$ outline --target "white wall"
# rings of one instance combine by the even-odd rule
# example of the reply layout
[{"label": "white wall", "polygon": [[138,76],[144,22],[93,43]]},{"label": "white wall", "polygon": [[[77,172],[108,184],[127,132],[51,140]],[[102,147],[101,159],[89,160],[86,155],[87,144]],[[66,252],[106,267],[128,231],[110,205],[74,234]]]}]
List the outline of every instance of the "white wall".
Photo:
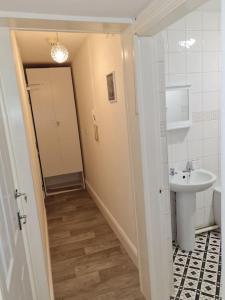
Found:
[{"label": "white wall", "polygon": [[[96,194],[104,207],[114,220],[126,241],[135,253],[136,251],[137,242],[136,233],[135,206],[133,197],[131,184],[128,139],[125,106],[122,57],[121,41],[119,35],[111,35],[96,34],[89,35],[75,56],[73,62],[73,69],[77,98],[78,115],[80,120],[81,136],[84,159],[85,174],[88,185]],[[114,103],[108,102],[107,94],[106,75],[112,72],[115,71],[118,101]],[[99,130],[99,142],[95,141],[92,116],[93,110],[96,116],[96,120]]]},{"label": "white wall", "polygon": [[[212,10],[212,6],[215,0],[211,1],[190,14],[168,28],[165,32],[166,54],[166,82],[167,86],[191,84],[190,94],[191,108],[193,123],[190,129],[180,130],[168,133],[169,166],[178,169],[184,169],[187,160],[196,160],[196,167],[201,167],[211,171],[220,177],[219,162],[219,108],[220,86],[220,59],[221,55],[220,42],[220,11]],[[197,204],[196,227],[200,228],[214,223],[213,206],[212,189],[197,194]],[[189,49],[183,48],[179,46],[179,41],[184,41],[191,38],[195,39],[196,43]],[[173,219],[175,218],[174,211],[172,208]]]}]

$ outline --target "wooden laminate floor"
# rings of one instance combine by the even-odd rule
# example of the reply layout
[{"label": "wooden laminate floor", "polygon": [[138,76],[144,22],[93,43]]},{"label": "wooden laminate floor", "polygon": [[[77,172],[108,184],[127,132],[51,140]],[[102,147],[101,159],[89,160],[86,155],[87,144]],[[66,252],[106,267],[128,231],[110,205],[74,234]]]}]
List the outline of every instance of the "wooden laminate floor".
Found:
[{"label": "wooden laminate floor", "polygon": [[139,287],[138,271],[122,247],[119,241],[94,203],[86,191],[79,191],[47,197],[46,202],[52,264],[53,280],[54,284],[55,300],[144,300]]}]

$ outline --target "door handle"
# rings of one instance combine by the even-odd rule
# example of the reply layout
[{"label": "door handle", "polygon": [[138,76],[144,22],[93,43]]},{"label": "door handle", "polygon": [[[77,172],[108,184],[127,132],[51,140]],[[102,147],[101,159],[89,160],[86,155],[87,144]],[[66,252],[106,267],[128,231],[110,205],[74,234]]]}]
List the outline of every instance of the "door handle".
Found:
[{"label": "door handle", "polygon": [[15,198],[16,199],[20,197],[24,197],[24,198],[27,203],[27,194],[26,193],[22,193],[20,192],[16,189],[14,194]]},{"label": "door handle", "polygon": [[20,215],[20,212],[17,213],[18,221],[19,229],[22,230],[22,225],[25,225],[27,222],[27,215]]}]

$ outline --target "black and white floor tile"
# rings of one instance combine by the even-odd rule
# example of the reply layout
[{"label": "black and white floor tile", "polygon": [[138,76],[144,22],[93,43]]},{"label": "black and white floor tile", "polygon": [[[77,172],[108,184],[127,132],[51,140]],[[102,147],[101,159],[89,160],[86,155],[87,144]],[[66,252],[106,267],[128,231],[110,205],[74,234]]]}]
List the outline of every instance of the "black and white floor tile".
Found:
[{"label": "black and white floor tile", "polygon": [[221,300],[220,293],[221,267],[221,256],[220,233],[219,231],[213,231],[205,233],[196,236],[195,247],[194,252],[186,252],[182,250],[175,244],[173,248],[174,274],[174,292],[171,300],[210,300],[214,299],[217,300]]}]

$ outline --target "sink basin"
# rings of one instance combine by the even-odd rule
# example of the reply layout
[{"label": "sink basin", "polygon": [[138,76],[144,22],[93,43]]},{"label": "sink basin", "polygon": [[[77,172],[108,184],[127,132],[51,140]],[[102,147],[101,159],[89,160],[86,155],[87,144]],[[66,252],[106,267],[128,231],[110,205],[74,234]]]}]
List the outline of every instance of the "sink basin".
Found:
[{"label": "sink basin", "polygon": [[196,202],[196,193],[203,191],[211,187],[216,180],[216,176],[212,173],[206,170],[200,169],[189,172],[191,174],[184,172],[179,172],[173,175],[170,175],[170,190],[176,192],[176,210],[177,232],[177,241],[181,249],[188,251],[193,251],[195,243],[195,224]]},{"label": "sink basin", "polygon": [[212,186],[213,184],[216,180],[216,176],[212,173],[208,171],[202,169],[199,169],[192,171],[189,176],[189,173],[181,172],[179,172],[173,176],[170,176],[170,187],[172,191],[177,192],[200,192],[205,190]]}]

